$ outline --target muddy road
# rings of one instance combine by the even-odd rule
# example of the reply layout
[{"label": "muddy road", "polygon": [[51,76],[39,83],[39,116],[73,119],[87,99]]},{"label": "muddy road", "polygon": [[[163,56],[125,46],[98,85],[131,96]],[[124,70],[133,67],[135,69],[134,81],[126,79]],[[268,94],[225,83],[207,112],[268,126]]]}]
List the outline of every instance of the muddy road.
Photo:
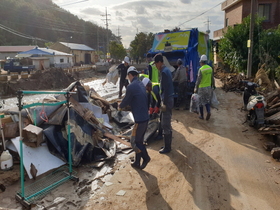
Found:
[{"label": "muddy road", "polygon": [[[173,117],[172,121],[173,133],[172,152],[166,155],[159,154],[158,151],[164,142],[150,140],[147,147],[152,160],[143,171],[133,169],[130,165],[130,158],[133,154],[122,154],[122,158],[118,158],[114,162],[113,172],[106,176],[101,175],[108,172],[106,168],[98,170],[86,165],[74,169],[78,171],[79,183],[68,182],[57,188],[40,201],[31,209],[77,209],[90,210],[94,209],[119,210],[154,210],[166,210],[170,209],[179,210],[193,209],[208,210],[228,210],[232,209],[241,210],[274,210],[279,209],[280,203],[280,163],[272,158],[269,152],[265,151],[262,145],[269,137],[260,135],[256,130],[243,123],[245,119],[245,112],[240,109],[242,105],[241,95],[234,93],[226,93],[220,89],[221,85],[217,80],[217,96],[220,103],[219,110],[212,110],[211,120],[207,121],[198,119],[198,115],[182,109],[173,111]],[[18,182],[8,188],[4,193],[0,193],[0,209],[20,209],[21,205],[15,201],[14,196],[21,186]],[[110,97],[117,94],[118,86],[106,84],[105,88],[101,85],[102,79],[98,79],[94,82],[86,81],[87,85],[98,88]],[[55,205],[51,204],[57,198],[64,198],[63,202]],[[116,195],[121,191],[124,195]]]},{"label": "muddy road", "polygon": [[[218,88],[217,93],[220,104],[219,110],[212,110],[212,115],[210,121],[200,120],[196,114],[181,110],[174,110],[172,123],[173,133],[172,152],[166,156],[158,153],[163,141],[149,141],[148,151],[152,159],[144,171],[136,170],[131,168],[129,159],[121,162],[119,168],[110,181],[113,185],[102,187],[100,191],[90,198],[83,209],[146,209],[150,210],[167,209],[181,210],[190,209],[215,210],[244,209],[249,210],[253,209],[266,210],[279,209],[280,201],[279,197],[280,193],[280,163],[273,159],[268,152],[263,149],[262,144],[268,138],[261,135],[254,129],[243,123],[245,118],[245,113],[241,111],[241,95],[234,93],[226,93]],[[121,189],[126,193],[122,196],[116,195]]]}]

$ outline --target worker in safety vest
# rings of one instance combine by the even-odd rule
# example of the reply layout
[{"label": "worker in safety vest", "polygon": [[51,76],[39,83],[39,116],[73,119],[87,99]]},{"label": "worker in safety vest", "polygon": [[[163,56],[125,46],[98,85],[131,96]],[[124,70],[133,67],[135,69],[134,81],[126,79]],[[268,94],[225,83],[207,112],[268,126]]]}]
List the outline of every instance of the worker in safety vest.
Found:
[{"label": "worker in safety vest", "polygon": [[200,59],[200,62],[201,68],[199,69],[196,83],[194,91],[196,93],[200,96],[199,105],[200,116],[199,117],[200,119],[204,119],[204,113],[203,106],[207,107],[206,108],[207,113],[206,120],[209,120],[211,115],[210,105],[212,92],[212,88],[215,89],[215,83],[213,71],[212,67],[211,67],[207,64],[207,60],[208,60],[206,55],[202,55]]},{"label": "worker in safety vest", "polygon": [[156,94],[157,100],[153,100],[152,103],[150,110],[150,114],[154,114],[152,113],[158,114],[160,110],[159,111],[160,107],[161,101],[160,93],[159,72],[154,63],[154,61],[151,61],[151,59],[152,55],[148,53],[147,56],[147,58],[150,62],[148,66],[148,70],[149,78],[152,83],[153,94],[154,92],[155,96]]},{"label": "worker in safety vest", "polygon": [[149,109],[152,103],[152,101],[156,101],[156,103],[158,99],[157,98],[152,89],[153,88],[152,83],[149,78],[145,77],[142,81],[142,82],[146,88],[146,89],[148,96],[148,107]]}]

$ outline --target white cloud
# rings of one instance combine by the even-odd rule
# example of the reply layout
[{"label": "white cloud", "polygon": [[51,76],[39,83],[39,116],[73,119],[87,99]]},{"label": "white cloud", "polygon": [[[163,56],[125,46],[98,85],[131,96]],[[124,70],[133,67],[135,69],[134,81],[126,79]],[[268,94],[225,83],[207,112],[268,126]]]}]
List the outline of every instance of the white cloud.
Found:
[{"label": "white cloud", "polygon": [[[110,19],[109,24],[109,29],[114,33],[120,32],[124,46],[129,47],[130,42],[133,40],[137,32],[148,32],[156,33],[161,32],[165,29],[174,29],[175,27],[179,27],[183,30],[191,28],[197,28],[201,31],[207,31],[207,26],[206,22],[209,17],[210,23],[209,27],[211,31],[210,38],[214,31],[223,28],[224,22],[224,12],[221,11],[221,6],[213,7],[222,1],[220,0],[211,0],[213,1],[205,0],[196,1],[190,0],[172,0],[174,1],[166,0],[88,0],[88,1],[63,7],[65,9],[69,11],[75,15],[88,21],[94,22],[103,27],[105,27],[102,15],[104,15],[107,7],[108,18]],[[53,0],[53,2],[60,5],[67,4],[70,0]]]}]

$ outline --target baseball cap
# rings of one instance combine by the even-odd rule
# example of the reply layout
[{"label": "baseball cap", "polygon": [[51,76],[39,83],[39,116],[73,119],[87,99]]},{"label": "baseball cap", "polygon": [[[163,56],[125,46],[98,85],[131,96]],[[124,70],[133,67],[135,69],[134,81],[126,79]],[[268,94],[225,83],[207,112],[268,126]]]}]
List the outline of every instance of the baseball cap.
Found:
[{"label": "baseball cap", "polygon": [[150,79],[148,78],[144,78],[142,81],[142,82],[144,85],[145,87],[150,81]]},{"label": "baseball cap", "polygon": [[134,72],[138,73],[137,69],[133,66],[130,66],[127,71],[127,74],[131,72]]},{"label": "baseball cap", "polygon": [[129,64],[130,62],[129,57],[127,56],[125,56],[124,61],[125,62]]}]

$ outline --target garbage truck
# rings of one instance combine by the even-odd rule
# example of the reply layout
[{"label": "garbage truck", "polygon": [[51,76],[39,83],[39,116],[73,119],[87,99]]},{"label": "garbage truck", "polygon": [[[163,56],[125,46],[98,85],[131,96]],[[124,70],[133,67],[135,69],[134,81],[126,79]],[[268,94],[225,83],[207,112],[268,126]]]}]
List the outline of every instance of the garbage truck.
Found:
[{"label": "garbage truck", "polygon": [[[193,28],[189,30],[180,30],[171,32],[167,31],[160,33],[155,34],[152,48],[148,52],[153,56],[160,53],[166,58],[170,65],[170,66],[174,67],[171,71],[176,70],[177,66],[177,61],[179,58],[183,61],[183,65],[188,67],[188,85],[187,94],[189,97],[193,93],[198,72],[200,66],[199,62],[200,56],[204,54],[207,55],[209,65],[212,66],[212,59],[213,55],[212,50],[212,40],[209,39],[209,35],[205,33],[200,31],[199,32],[197,28]],[[174,88],[175,93],[174,98],[178,97],[177,96],[177,88],[175,83]]]}]

